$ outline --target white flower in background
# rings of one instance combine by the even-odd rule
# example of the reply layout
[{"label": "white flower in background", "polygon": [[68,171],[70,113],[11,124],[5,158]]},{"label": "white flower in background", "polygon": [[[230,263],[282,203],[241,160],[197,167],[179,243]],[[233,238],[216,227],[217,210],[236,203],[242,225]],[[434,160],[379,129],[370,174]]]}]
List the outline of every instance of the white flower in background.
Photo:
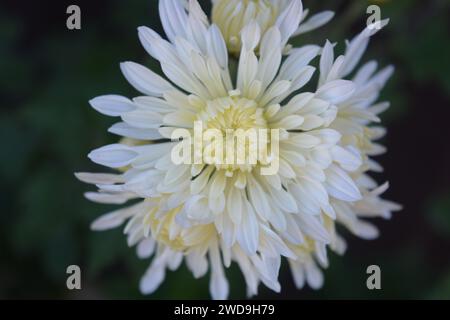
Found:
[{"label": "white flower in background", "polygon": [[[130,246],[137,245],[138,257],[154,257],[141,282],[141,292],[152,293],[164,279],[166,270],[176,270],[184,260],[196,278],[210,272],[210,293],[215,300],[227,298],[229,290],[224,269],[235,261],[244,275],[249,296],[256,294],[260,282],[275,291],[279,292],[278,274],[282,255],[288,259],[297,287],[303,287],[305,280],[312,288],[319,288],[323,282],[321,272],[317,265],[328,267],[327,247],[339,253],[345,252],[345,242],[336,232],[336,224],[341,223],[361,238],[372,239],[378,235],[375,227],[361,218],[372,217],[388,217],[399,206],[378,197],[388,188],[386,184],[379,187],[366,173],[370,170],[381,170],[380,166],[368,157],[381,153],[384,149],[373,141],[385,134],[382,128],[369,125],[379,121],[376,115],[388,107],[386,103],[376,104],[379,92],[392,72],[391,66],[375,74],[376,62],[370,62],[362,67],[353,78],[347,79],[359,61],[376,29],[368,28],[350,42],[344,55],[334,59],[333,46],[328,42],[322,47],[311,45],[292,49],[284,60],[282,55],[288,39],[297,32],[303,14],[300,1],[281,1],[286,8],[294,7],[299,10],[290,10],[280,24],[263,24],[252,19],[241,25],[238,67],[236,77],[230,73],[226,41],[220,27],[210,23],[196,1],[190,1],[187,8],[183,0],[160,1],[160,14],[169,42],[147,27],[139,27],[139,37],[146,51],[160,63],[166,79],[138,64],[129,61],[121,64],[124,76],[143,95],[132,99],[116,95],[101,96],[92,100],[91,105],[101,113],[122,119],[108,131],[126,138],[128,142],[105,146],[90,153],[93,162],[121,171],[113,174],[78,173],[76,177],[85,182],[95,184],[100,191],[87,193],[86,198],[101,203],[122,204],[135,199],[135,204],[104,215],[92,223],[93,230],[106,230],[126,223],[125,230]],[[181,144],[169,140],[174,129],[183,128],[192,132],[196,121],[202,121],[204,127],[218,130],[259,128],[280,129],[279,150],[275,155],[279,161],[279,172],[273,175],[263,175],[259,172],[263,164],[240,166],[174,164],[171,160],[172,151]],[[316,90],[309,92],[301,90],[310,80],[316,69],[309,64],[320,55],[320,77]],[[275,2],[240,1],[246,11],[252,2],[275,6]],[[226,6],[220,0],[214,6]]]},{"label": "white flower in background", "polygon": [[302,0],[212,0],[213,4],[212,15],[212,22],[216,24],[220,29],[230,52],[238,54],[241,49],[240,31],[252,21],[256,21],[260,28],[262,35],[273,26],[277,26],[281,33],[283,43],[286,44],[290,36],[296,36],[313,30],[322,26],[331,20],[335,14],[331,11],[325,11],[309,17],[309,10],[303,10]]}]

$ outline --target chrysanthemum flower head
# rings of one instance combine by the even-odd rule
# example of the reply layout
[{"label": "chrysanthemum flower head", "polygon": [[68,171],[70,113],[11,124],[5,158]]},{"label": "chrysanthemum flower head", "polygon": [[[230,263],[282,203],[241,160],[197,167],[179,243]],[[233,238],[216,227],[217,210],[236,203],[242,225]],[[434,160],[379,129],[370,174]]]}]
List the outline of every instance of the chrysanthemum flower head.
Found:
[{"label": "chrysanthemum flower head", "polygon": [[332,19],[334,13],[330,11],[325,11],[308,17],[309,11],[304,9],[301,0],[231,0],[212,0],[213,4],[212,17],[212,22],[216,24],[220,29],[222,33],[230,52],[239,54],[241,47],[241,40],[240,33],[243,28],[251,22],[254,21],[258,24],[263,34],[273,26],[277,26],[281,33],[282,41],[285,45],[290,36],[296,36],[313,30],[325,24]]},{"label": "chrysanthemum flower head", "polygon": [[[354,70],[376,28],[368,28],[348,43],[346,53],[335,59],[333,45],[327,41],[324,47],[312,45],[292,49],[287,57],[283,57],[286,41],[297,32],[302,15],[300,1],[282,1],[289,8],[299,6],[296,20],[283,19],[283,24],[262,24],[254,19],[243,21],[240,32],[238,67],[235,75],[230,72],[226,33],[216,24],[211,24],[196,1],[190,1],[187,9],[181,0],[160,1],[160,13],[168,41],[147,27],[139,27],[139,37],[146,51],[161,64],[165,78],[134,62],[121,63],[122,73],[141,95],[131,100],[119,95],[100,96],[90,102],[98,112],[121,119],[109,131],[128,139],[128,143],[113,144],[95,150],[88,155],[93,162],[121,171],[114,174],[78,173],[78,179],[98,186],[99,192],[86,194],[88,199],[102,203],[123,204],[130,200],[139,200],[135,204],[104,215],[92,224],[94,230],[109,229],[124,224],[129,246],[137,245],[137,252],[140,258],[154,257],[141,282],[141,292],[152,293],[163,280],[167,269],[175,270],[184,260],[196,278],[210,272],[210,291],[213,298],[225,299],[230,291],[224,270],[235,261],[244,275],[249,296],[256,294],[260,282],[275,291],[279,291],[278,273],[282,257],[288,259],[297,287],[302,288],[305,281],[313,288],[319,288],[323,281],[319,266],[328,267],[327,248],[343,254],[346,244],[336,231],[336,224],[341,223],[358,236],[368,239],[377,237],[377,228],[360,218],[373,217],[388,217],[398,206],[379,197],[387,188],[386,184],[379,187],[366,173],[370,170],[380,170],[380,166],[368,157],[384,151],[381,146],[373,142],[384,134],[383,128],[368,126],[372,122],[379,122],[377,115],[387,107],[386,103],[376,104],[379,92],[393,71],[391,66],[376,73],[376,62],[370,62],[362,67],[353,78],[346,79]],[[221,142],[234,142],[234,133],[254,130],[265,133],[263,143],[246,140],[240,148],[231,148],[232,153],[245,159],[243,163],[223,162],[230,150],[198,135],[198,125],[226,138]],[[319,59],[319,82],[313,92],[302,90],[317,70],[311,65]],[[240,1],[247,11],[252,3],[274,7],[276,2]],[[251,151],[256,145],[263,156],[250,163]],[[222,1],[215,1],[215,12],[229,9]]]}]

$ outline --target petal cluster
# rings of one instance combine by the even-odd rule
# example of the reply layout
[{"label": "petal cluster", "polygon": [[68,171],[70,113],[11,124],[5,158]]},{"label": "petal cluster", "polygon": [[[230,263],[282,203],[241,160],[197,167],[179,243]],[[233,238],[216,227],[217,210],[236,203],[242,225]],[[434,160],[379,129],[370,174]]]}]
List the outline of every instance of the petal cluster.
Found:
[{"label": "petal cluster", "polygon": [[[336,227],[339,223],[363,239],[377,238],[378,230],[364,218],[387,217],[400,206],[379,197],[388,188],[387,183],[379,186],[367,173],[383,169],[371,158],[385,151],[376,141],[385,134],[378,117],[390,104],[377,102],[380,91],[394,70],[389,66],[377,72],[377,63],[372,61],[355,70],[372,36],[388,22],[382,21],[368,27],[347,43],[346,51],[335,59],[334,44],[311,45],[285,50],[290,38],[320,26],[334,15],[328,11],[307,19],[300,0],[284,1],[213,1],[212,24],[196,0],[162,0],[158,5],[167,40],[145,26],[138,28],[139,38],[147,53],[159,62],[164,75],[160,75],[137,63],[124,61],[120,67],[126,79],[141,95],[132,99],[116,95],[103,95],[90,101],[92,107],[102,114],[120,119],[109,131],[124,138],[119,143],[102,147],[91,152],[88,157],[97,164],[116,169],[116,173],[76,173],[79,180],[96,185],[99,191],[86,193],[86,197],[95,202],[121,205],[133,199],[133,204],[102,216],[91,225],[94,230],[105,230],[123,225],[129,246],[135,246],[140,258],[152,258],[151,265],[141,280],[140,289],[145,294],[153,293],[164,279],[167,269],[175,271],[184,261],[196,279],[210,273],[210,293],[214,299],[226,299],[230,290],[225,271],[233,262],[239,265],[246,282],[248,296],[256,295],[261,282],[274,291],[281,291],[278,275],[282,257],[288,260],[297,287],[302,288],[306,282],[311,288],[320,288],[324,280],[320,269],[328,266],[327,250],[343,254],[346,248],[345,240],[338,234]],[[191,139],[170,140],[175,130],[182,129],[193,135],[197,121],[216,130],[262,128],[279,132],[277,140],[271,137],[267,143],[269,149],[268,164],[277,161],[278,169],[273,175],[261,174],[266,163],[258,162],[251,165],[225,165],[218,163],[173,163],[172,152],[184,144],[194,145]],[[317,83],[311,83],[314,74],[319,74]]]}]

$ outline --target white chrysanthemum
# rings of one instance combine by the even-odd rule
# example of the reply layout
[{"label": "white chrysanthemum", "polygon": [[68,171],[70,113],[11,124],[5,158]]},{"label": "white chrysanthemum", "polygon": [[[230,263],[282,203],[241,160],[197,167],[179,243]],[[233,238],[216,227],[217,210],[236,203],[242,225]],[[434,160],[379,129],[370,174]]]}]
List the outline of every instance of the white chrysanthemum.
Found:
[{"label": "white chrysanthemum", "polygon": [[[392,71],[391,66],[375,74],[376,64],[371,62],[363,66],[353,79],[344,80],[355,68],[376,28],[368,28],[347,44],[346,54],[334,60],[333,47],[328,41],[323,48],[311,45],[293,49],[284,60],[282,54],[287,41],[296,31],[303,12],[263,30],[258,22],[252,21],[243,26],[240,37],[241,46],[236,77],[230,73],[226,41],[218,26],[210,23],[196,1],[190,1],[187,10],[181,0],[160,1],[160,13],[164,28],[170,40],[166,41],[149,28],[139,27],[139,37],[147,52],[160,63],[167,80],[141,65],[131,62],[121,63],[121,68],[128,81],[144,95],[131,100],[117,95],[102,96],[92,100],[90,105],[105,115],[120,117],[122,121],[111,127],[109,131],[127,138],[129,142],[105,146],[90,153],[89,157],[96,163],[121,170],[118,174],[79,173],[76,177],[85,182],[95,184],[100,191],[85,194],[88,199],[102,203],[124,204],[129,200],[141,200],[133,205],[105,215],[92,223],[93,230],[105,230],[127,223],[125,229],[130,246],[137,245],[138,257],[154,257],[141,282],[141,292],[152,293],[163,280],[167,269],[174,270],[184,260],[196,278],[211,272],[210,291],[213,298],[222,299],[229,295],[224,268],[236,261],[244,276],[249,296],[256,294],[259,282],[278,292],[280,288],[278,273],[282,256],[287,257],[297,286],[302,287],[305,281],[313,288],[322,286],[322,275],[316,264],[327,267],[327,246],[339,253],[345,252],[345,242],[336,232],[336,223],[341,223],[358,236],[369,239],[376,237],[378,231],[361,217],[388,217],[398,206],[379,197],[388,185],[379,186],[366,175],[368,170],[380,170],[380,166],[368,158],[384,150],[372,141],[383,136],[383,128],[368,126],[388,104],[374,104],[381,89]],[[271,150],[268,164],[279,159],[279,171],[272,175],[262,175],[261,170],[266,164],[259,162],[253,165],[193,164],[175,164],[172,160],[172,151],[188,140],[170,142],[171,134],[180,127],[191,133],[197,120],[207,127],[221,131],[253,128],[280,129],[279,150]],[[309,82],[316,69],[309,64],[321,54],[319,84],[314,92],[302,92],[302,88]]]},{"label": "white chrysanthemum", "polygon": [[330,21],[335,14],[331,11],[325,11],[314,15],[308,19],[309,10],[303,10],[302,1],[299,0],[212,0],[213,4],[212,17],[212,22],[216,24],[220,29],[230,52],[235,53],[239,53],[241,49],[240,31],[253,20],[257,22],[263,34],[273,26],[277,25],[282,35],[282,41],[286,44],[290,36],[296,36],[313,30],[320,27]]}]

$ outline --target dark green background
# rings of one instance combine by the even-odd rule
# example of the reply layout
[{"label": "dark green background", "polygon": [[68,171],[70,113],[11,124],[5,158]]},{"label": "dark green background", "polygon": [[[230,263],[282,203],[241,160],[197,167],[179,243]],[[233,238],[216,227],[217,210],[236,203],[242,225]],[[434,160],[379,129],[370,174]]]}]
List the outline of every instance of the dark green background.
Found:
[{"label": "dark green background", "polygon": [[[91,164],[86,156],[90,150],[116,141],[116,137],[105,132],[114,120],[96,113],[88,104],[88,99],[110,92],[134,97],[136,93],[125,81],[119,70],[119,61],[132,60],[156,67],[139,44],[136,27],[144,24],[160,31],[156,1],[145,0],[121,1],[10,1],[2,1],[0,9],[0,89],[1,107],[0,130],[0,298],[143,298],[138,291],[138,282],[149,261],[140,261],[127,245],[120,229],[101,233],[90,232],[89,225],[92,220],[112,208],[87,202],[81,195],[90,188],[74,179],[73,171],[100,171],[104,169]],[[450,66],[450,0],[415,1],[387,0],[377,2],[382,7],[382,16],[391,18],[391,24],[373,39],[365,59],[376,58],[384,65],[392,63],[396,66],[396,73],[382,96],[392,101],[392,107],[382,118],[390,133],[384,141],[390,151],[380,159],[386,172],[375,177],[381,182],[387,179],[392,183],[386,196],[403,204],[405,208],[389,221],[376,221],[382,232],[379,240],[367,242],[346,234],[350,248],[344,257],[331,256],[331,267],[325,271],[326,283],[321,291],[296,290],[285,264],[281,271],[282,292],[278,296],[260,285],[260,298],[417,298],[450,298],[450,154],[449,150]],[[362,29],[367,18],[365,10],[370,1],[305,1],[304,5],[315,11],[331,8],[337,12],[337,17],[326,27],[298,39],[294,43],[324,43],[325,39],[342,42]],[[195,281],[184,266],[177,272],[168,272],[165,282],[152,298],[208,298],[208,277]],[[75,292],[65,289],[66,267],[72,263],[82,267],[82,290]],[[82,9],[82,31],[66,30],[66,6],[77,3]],[[366,266],[378,264],[382,270],[382,291],[366,290]],[[232,298],[245,298],[243,278],[233,266],[229,276]]]}]

